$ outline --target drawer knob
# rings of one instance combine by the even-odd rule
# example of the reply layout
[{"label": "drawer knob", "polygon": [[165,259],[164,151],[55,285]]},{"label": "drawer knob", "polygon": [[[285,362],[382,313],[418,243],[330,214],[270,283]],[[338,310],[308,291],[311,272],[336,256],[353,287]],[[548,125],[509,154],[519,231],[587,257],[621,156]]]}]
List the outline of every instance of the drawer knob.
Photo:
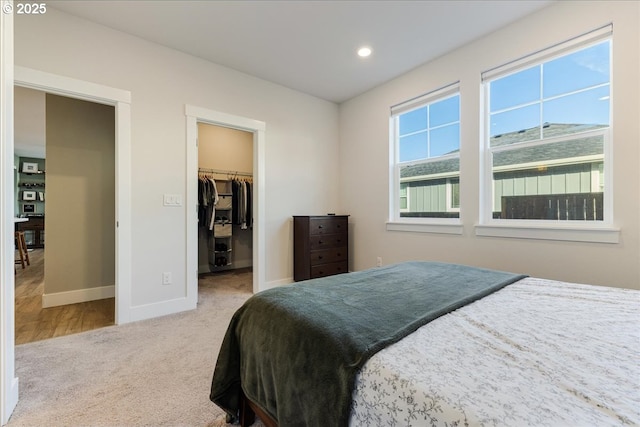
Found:
[{"label": "drawer knob", "polygon": [[323,241],[321,240],[318,241],[319,244],[323,244]]},{"label": "drawer knob", "polygon": [[318,228],[321,229],[324,227],[321,225],[319,225]]},{"label": "drawer knob", "polygon": [[323,259],[323,256],[321,255],[317,257],[319,258],[317,259]]}]

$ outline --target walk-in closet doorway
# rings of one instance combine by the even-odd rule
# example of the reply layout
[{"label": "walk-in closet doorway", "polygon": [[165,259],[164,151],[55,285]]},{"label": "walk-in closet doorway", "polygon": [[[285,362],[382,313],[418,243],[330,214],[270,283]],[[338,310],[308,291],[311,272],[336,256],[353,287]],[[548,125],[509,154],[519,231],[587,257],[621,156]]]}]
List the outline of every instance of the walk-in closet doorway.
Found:
[{"label": "walk-in closet doorway", "polygon": [[[187,123],[187,188],[186,203],[188,207],[187,222],[187,269],[188,297],[197,302],[198,274],[214,271],[223,271],[235,268],[251,268],[254,293],[265,289],[264,170],[265,123],[248,118],[187,105],[185,111]],[[244,209],[250,205],[250,213],[243,218],[233,220],[233,208],[241,210],[243,205],[240,200],[231,200],[232,205],[213,214],[213,225],[209,215],[209,226],[213,226],[213,231],[207,226],[200,227],[199,222],[206,221],[200,218],[199,194],[198,190],[200,179],[207,174],[223,184],[220,190],[228,195],[234,192],[233,182],[252,184],[237,193],[237,197],[247,198]],[[223,136],[219,143],[208,143],[208,130]],[[215,233],[216,224],[222,236],[227,236],[227,243],[222,239],[217,239]],[[200,143],[205,145],[202,154],[204,163],[200,163]],[[207,240],[199,238],[200,233],[210,233]],[[235,226],[238,239],[234,239]],[[214,146],[217,151],[209,152]],[[236,226],[230,223],[238,220]],[[243,146],[233,146],[234,142]],[[216,158],[222,163],[215,163]]]},{"label": "walk-in closet doorway", "polygon": [[253,259],[253,199],[253,132],[205,123],[198,123],[198,272],[199,276],[232,271],[241,272],[251,271]]}]

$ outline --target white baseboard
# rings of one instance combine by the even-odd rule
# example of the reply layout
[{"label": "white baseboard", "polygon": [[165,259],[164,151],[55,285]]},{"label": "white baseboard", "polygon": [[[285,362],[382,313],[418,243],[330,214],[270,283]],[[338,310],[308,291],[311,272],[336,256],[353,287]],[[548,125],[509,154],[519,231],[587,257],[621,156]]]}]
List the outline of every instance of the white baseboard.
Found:
[{"label": "white baseboard", "polygon": [[190,310],[195,309],[197,305],[197,299],[194,301],[186,298],[179,298],[171,300],[131,307],[130,312],[130,320],[131,322],[149,319]]},{"label": "white baseboard", "polygon": [[281,286],[290,284],[294,282],[293,277],[288,277],[290,278],[281,279],[273,281],[266,282],[265,285],[265,289],[269,289]]},{"label": "white baseboard", "polygon": [[115,297],[115,288],[114,284],[109,286],[96,287],[49,294],[42,294],[42,304],[43,308],[66,305],[109,298]]}]

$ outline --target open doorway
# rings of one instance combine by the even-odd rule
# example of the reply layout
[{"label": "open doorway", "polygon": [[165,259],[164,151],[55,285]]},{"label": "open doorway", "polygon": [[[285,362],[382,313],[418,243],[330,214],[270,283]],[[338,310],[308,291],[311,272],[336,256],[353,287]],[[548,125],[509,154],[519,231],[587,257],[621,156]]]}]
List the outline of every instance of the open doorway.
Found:
[{"label": "open doorway", "polygon": [[200,279],[207,278],[215,282],[215,277],[238,275],[242,277],[241,283],[252,284],[253,240],[253,132],[205,123],[198,123],[198,250],[198,273]]},{"label": "open doorway", "polygon": [[[131,307],[131,205],[130,201],[131,195],[131,93],[127,91],[13,65],[11,44],[12,38],[2,38],[2,45],[9,48],[0,50],[9,54],[2,57],[3,63],[0,80],[4,86],[12,80],[15,85],[96,102],[115,107],[116,123],[115,149],[116,153],[116,220],[115,228],[116,240],[115,324],[132,322]],[[10,237],[9,230],[13,231],[15,224],[13,219],[5,216],[0,231],[5,245],[2,250],[3,278],[4,283],[10,286],[3,286],[0,307],[2,314],[0,324],[0,338],[2,342],[0,358],[2,369],[0,380],[4,392],[0,407],[0,422],[6,422],[17,402],[19,382],[15,374],[15,321],[14,310],[15,304],[14,273],[8,265],[10,255],[13,259],[13,241]],[[4,126],[0,135],[1,145],[2,170],[9,171],[13,169],[14,134],[12,126]],[[7,204],[14,192],[14,177],[5,173],[0,177],[3,206],[10,206],[14,203]],[[13,91],[2,91],[1,102],[2,120],[13,117]]]},{"label": "open doorway", "polygon": [[[265,217],[264,213],[265,199],[264,195],[265,157],[265,123],[252,119],[187,105],[185,109],[187,133],[187,144],[186,148],[187,164],[187,190],[186,205],[195,207],[199,205],[198,190],[198,155],[199,137],[198,126],[204,124],[247,132],[251,136],[252,144],[252,172],[251,176],[252,184],[251,190],[253,227],[250,231],[251,237],[251,248],[252,292],[257,292],[265,289],[265,234],[264,229]],[[199,262],[198,247],[198,215],[194,209],[194,214],[187,214],[187,272],[188,294],[191,298],[197,299],[198,285]]]},{"label": "open doorway", "polygon": [[115,324],[115,235],[113,228],[115,221],[115,107],[46,93],[38,90],[15,87],[15,149],[14,164],[17,172],[16,187],[16,230],[24,233],[29,264],[17,266],[15,281],[15,343],[20,344]]}]

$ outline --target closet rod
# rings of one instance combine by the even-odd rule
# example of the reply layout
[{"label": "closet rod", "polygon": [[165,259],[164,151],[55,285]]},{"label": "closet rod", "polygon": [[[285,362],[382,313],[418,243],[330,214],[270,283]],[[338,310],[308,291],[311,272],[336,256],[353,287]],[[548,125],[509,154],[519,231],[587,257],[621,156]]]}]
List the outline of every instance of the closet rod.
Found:
[{"label": "closet rod", "polygon": [[237,176],[243,176],[252,177],[252,173],[248,173],[235,171],[225,170],[213,169],[203,168],[199,168],[198,171],[200,173],[213,173],[230,175]]}]

